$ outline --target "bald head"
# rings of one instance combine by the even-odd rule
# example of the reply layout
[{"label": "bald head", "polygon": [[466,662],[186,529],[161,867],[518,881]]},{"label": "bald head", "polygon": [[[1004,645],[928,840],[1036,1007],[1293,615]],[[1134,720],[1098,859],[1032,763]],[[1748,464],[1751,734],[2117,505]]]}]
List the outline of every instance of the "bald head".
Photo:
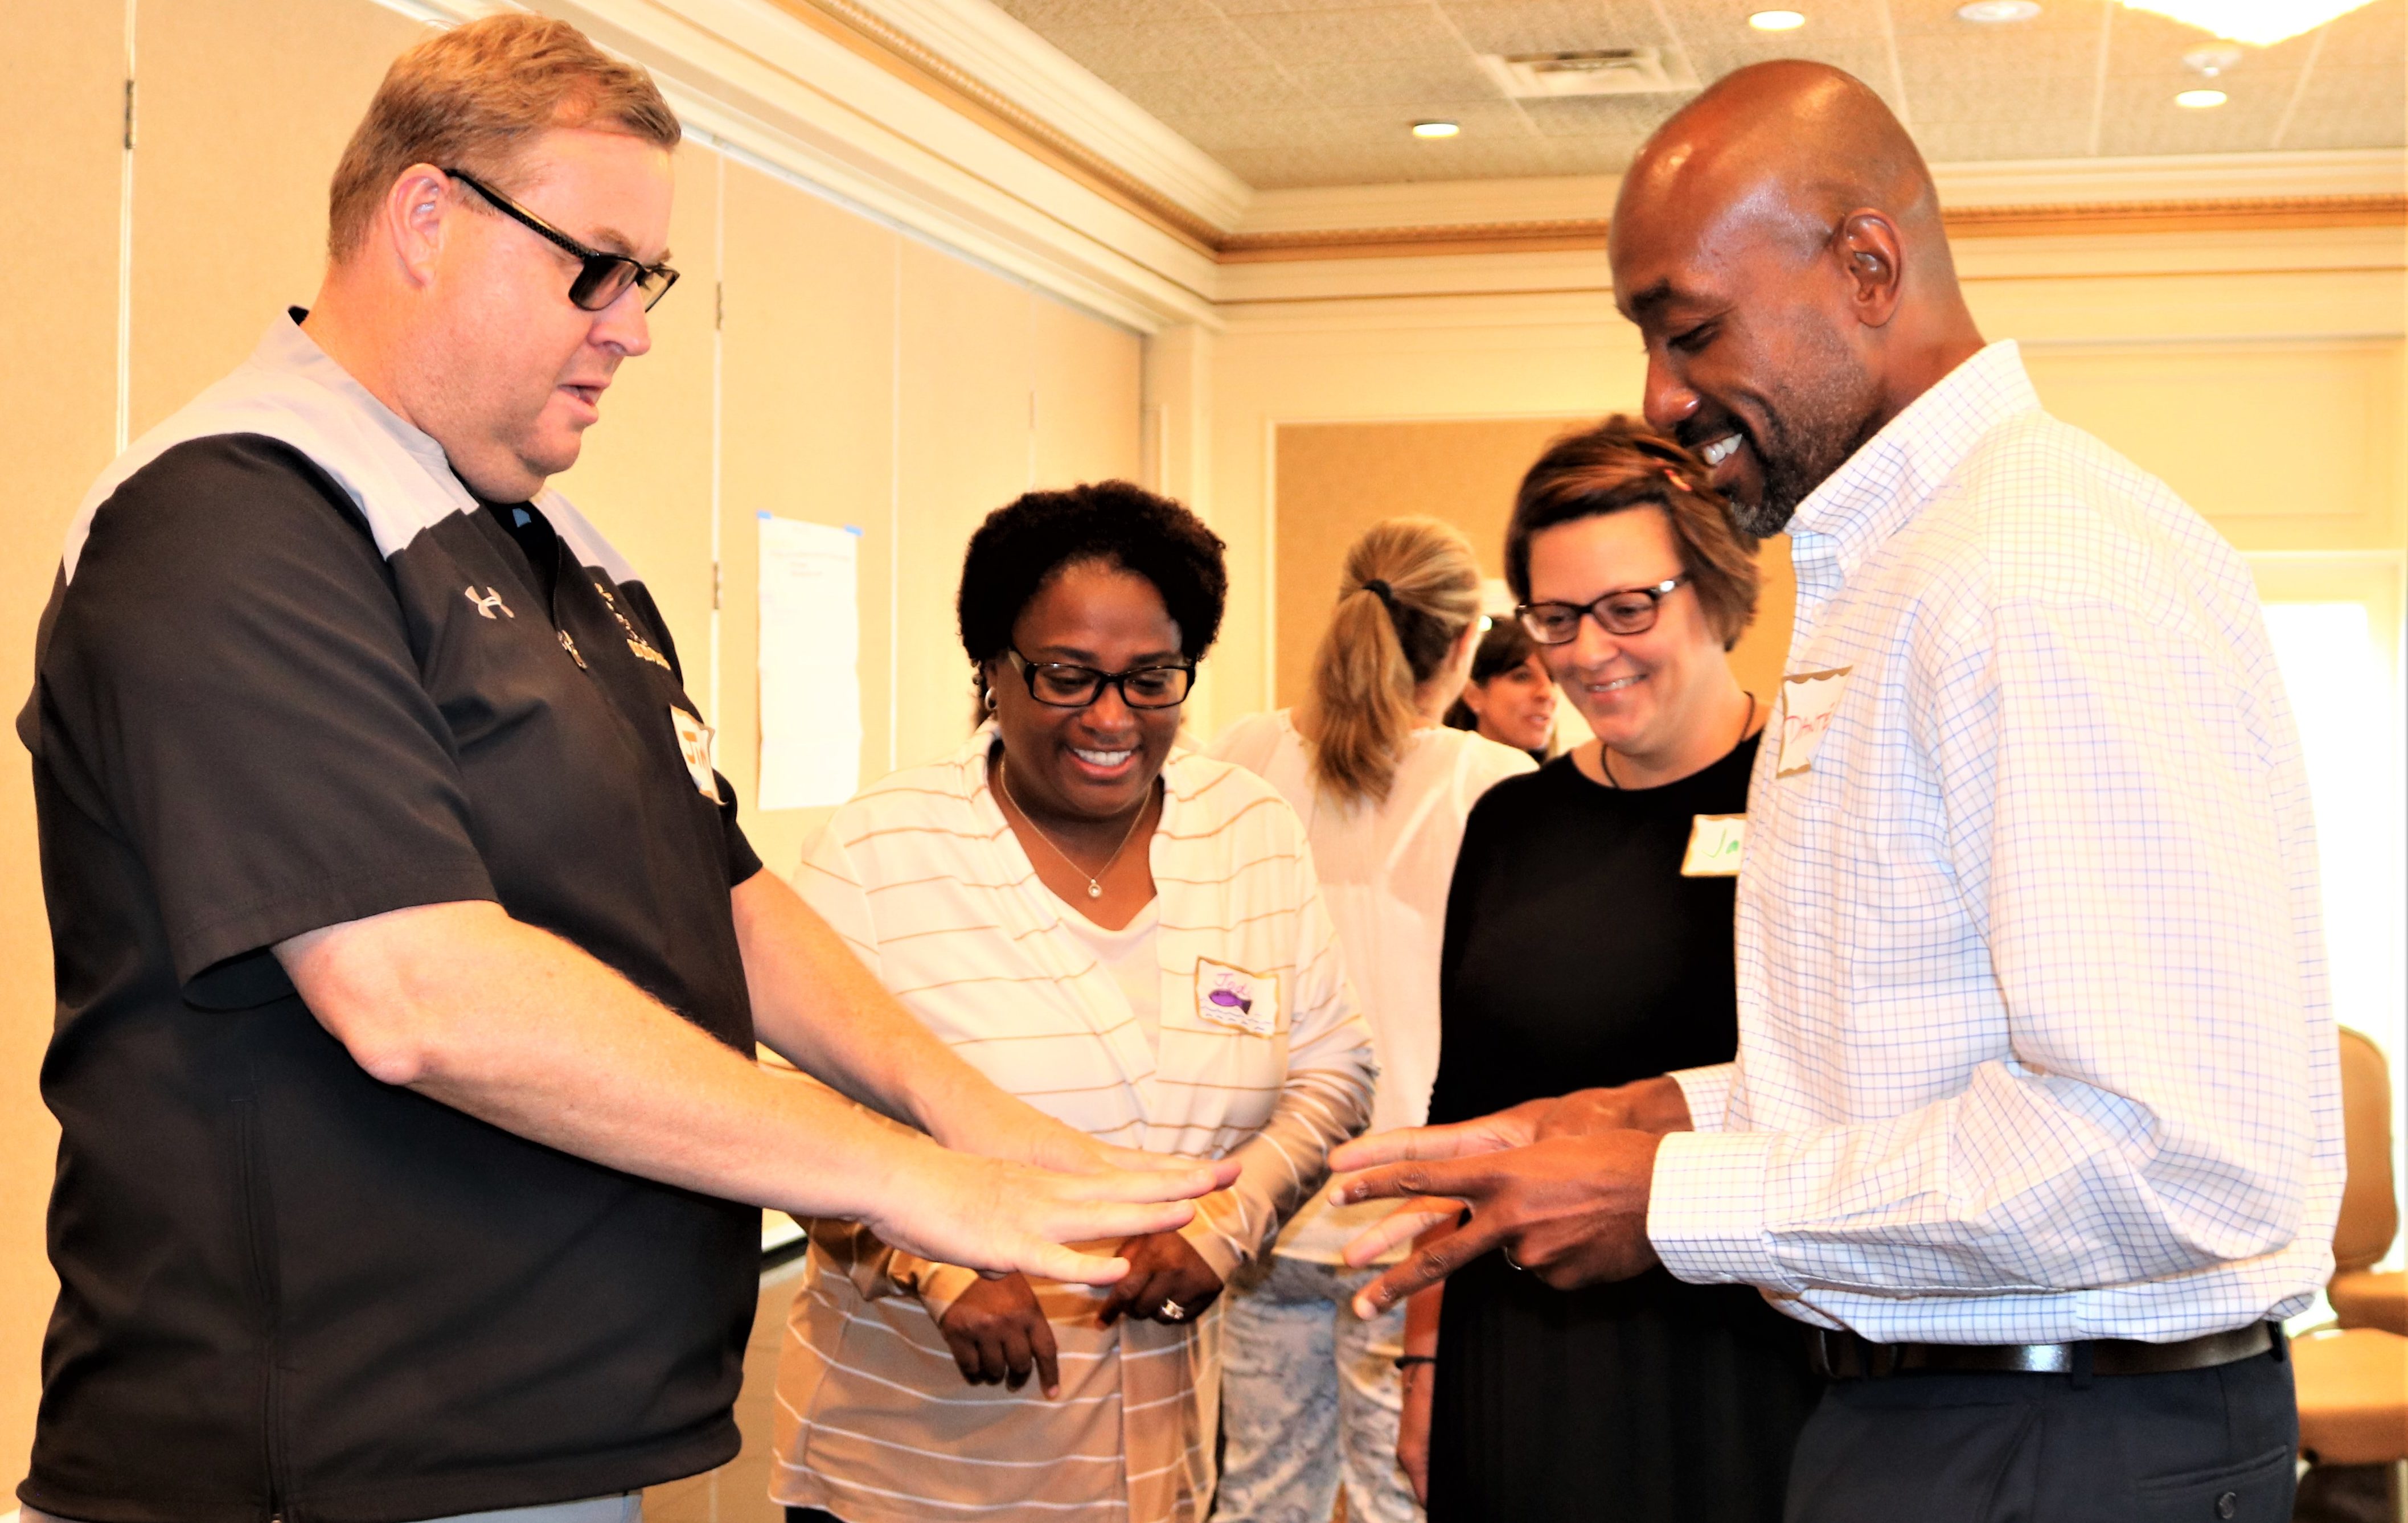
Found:
[{"label": "bald head", "polygon": [[1801,252],[1821,243],[1851,209],[1881,209],[1946,262],[1935,187],[1918,149],[1885,103],[1863,82],[1836,67],[1800,61],[1777,61],[1744,68],[1722,79],[1667,122],[1643,146],[1624,180],[1614,220],[1617,228],[1680,211],[1703,212],[1727,234],[1752,228],[1798,240]]},{"label": "bald head", "polygon": [[1706,453],[1745,526],[1760,533],[1780,527],[1807,493],[1909,402],[1981,345],[1958,289],[1931,176],[1910,136],[1874,92],[1844,71],[1799,60],[1755,65],[1724,78],[1670,118],[1643,146],[1623,180],[1609,237],[1617,303],[1649,339],[1649,419]]}]

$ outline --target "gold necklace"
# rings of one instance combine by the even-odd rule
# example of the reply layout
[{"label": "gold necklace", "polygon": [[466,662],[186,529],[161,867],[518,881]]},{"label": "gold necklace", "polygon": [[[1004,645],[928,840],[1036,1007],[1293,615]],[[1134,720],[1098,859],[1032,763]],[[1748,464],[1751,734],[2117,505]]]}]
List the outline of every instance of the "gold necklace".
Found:
[{"label": "gold necklace", "polygon": [[1102,875],[1109,873],[1125,849],[1151,798],[1141,798],[1135,810],[1129,826],[1114,851],[1096,873],[1090,874],[1061,847],[1011,795],[1006,781],[1004,768],[998,767],[993,775],[997,792],[1017,812],[1050,849],[1076,872],[1087,878],[1087,897],[1091,899],[1100,898],[1103,892],[1099,880]]},{"label": "gold necklace", "polygon": [[[1751,690],[1743,694],[1747,700],[1747,707],[1738,737],[1731,750],[1746,740],[1756,711],[1757,704]],[[1600,740],[1598,762],[1608,788],[1622,792],[1623,785],[1612,776],[1610,760],[1610,749]],[[1723,754],[1727,756],[1731,753],[1727,751]]]}]

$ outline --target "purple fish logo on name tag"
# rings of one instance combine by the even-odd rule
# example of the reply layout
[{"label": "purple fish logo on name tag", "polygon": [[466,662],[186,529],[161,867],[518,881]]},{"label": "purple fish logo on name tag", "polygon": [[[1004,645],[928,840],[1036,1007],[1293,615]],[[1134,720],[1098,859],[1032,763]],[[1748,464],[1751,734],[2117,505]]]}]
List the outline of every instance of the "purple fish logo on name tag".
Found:
[{"label": "purple fish logo on name tag", "polygon": [[1207,959],[1198,959],[1196,980],[1197,1014],[1214,1024],[1259,1035],[1268,1034],[1276,1027],[1278,1009],[1276,975],[1261,975]]}]

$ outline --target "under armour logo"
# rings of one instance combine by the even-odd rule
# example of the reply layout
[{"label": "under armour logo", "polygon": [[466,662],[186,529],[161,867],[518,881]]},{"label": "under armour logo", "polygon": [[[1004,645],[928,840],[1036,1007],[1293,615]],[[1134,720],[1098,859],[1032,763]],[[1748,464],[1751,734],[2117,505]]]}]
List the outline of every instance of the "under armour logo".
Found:
[{"label": "under armour logo", "polygon": [[483,617],[492,621],[495,616],[495,610],[499,611],[501,614],[515,619],[515,614],[503,602],[498,593],[488,587],[486,596],[480,597],[471,584],[464,590],[464,595]]}]

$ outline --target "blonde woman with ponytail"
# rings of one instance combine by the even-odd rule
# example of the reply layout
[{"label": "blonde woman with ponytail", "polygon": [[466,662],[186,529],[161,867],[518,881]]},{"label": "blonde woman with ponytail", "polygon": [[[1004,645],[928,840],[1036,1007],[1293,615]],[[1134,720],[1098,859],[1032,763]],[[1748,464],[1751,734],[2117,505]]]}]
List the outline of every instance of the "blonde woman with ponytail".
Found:
[{"label": "blonde woman with ponytail", "polygon": [[[1297,812],[1382,1064],[1371,1129],[1421,1124],[1438,1066],[1440,958],[1448,886],[1470,807],[1498,781],[1535,769],[1527,754],[1441,723],[1464,685],[1483,626],[1479,565],[1461,532],[1435,519],[1399,517],[1372,525],[1348,552],[1333,615],[1313,657],[1311,695],[1299,708],[1241,719],[1213,741],[1211,754],[1256,772],[1281,792]],[[1401,1398],[1402,1311],[1366,1324],[1348,1308],[1354,1291],[1377,1272],[1344,1266],[1342,1247],[1387,1208],[1336,1208],[1323,1190],[1297,1212],[1261,1263],[1231,1283],[1226,1316],[1223,1397],[1225,1458],[1214,1523],[1329,1516],[1342,1476],[1349,1517],[1374,1523],[1414,1523],[1422,1512],[1394,1456]]]}]

